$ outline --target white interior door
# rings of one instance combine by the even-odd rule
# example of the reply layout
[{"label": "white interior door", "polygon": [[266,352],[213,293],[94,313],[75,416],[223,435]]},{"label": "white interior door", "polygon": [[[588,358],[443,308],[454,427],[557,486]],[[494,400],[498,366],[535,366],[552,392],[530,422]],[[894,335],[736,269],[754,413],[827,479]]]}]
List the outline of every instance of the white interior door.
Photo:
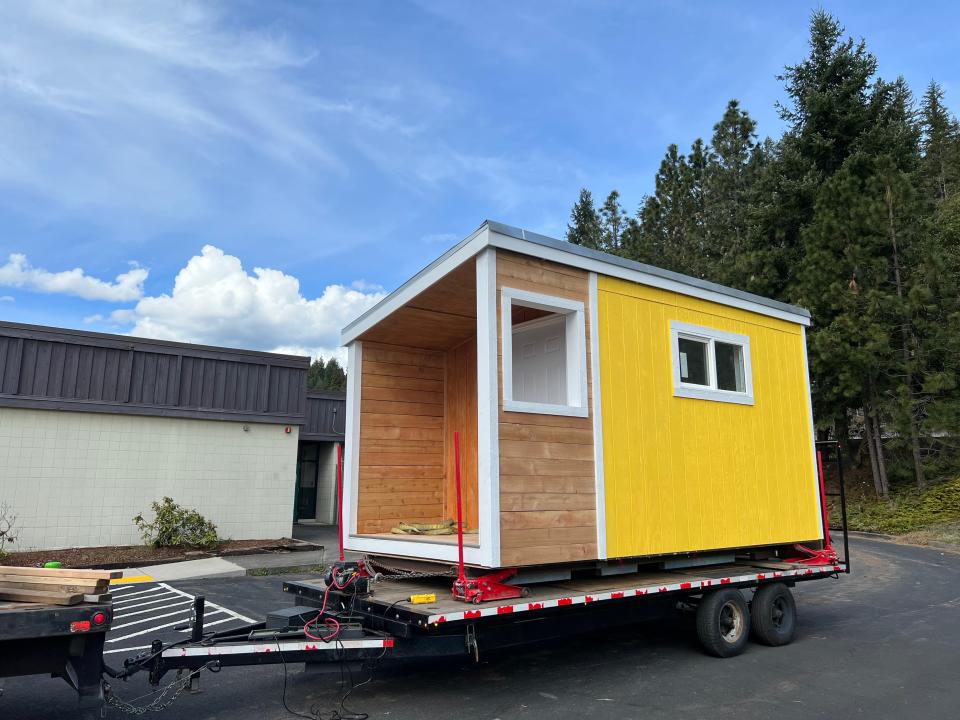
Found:
[{"label": "white interior door", "polygon": [[512,341],[513,398],[520,401],[554,404],[567,404],[566,338],[565,319],[562,315],[546,320],[535,320],[530,323],[514,326]]}]

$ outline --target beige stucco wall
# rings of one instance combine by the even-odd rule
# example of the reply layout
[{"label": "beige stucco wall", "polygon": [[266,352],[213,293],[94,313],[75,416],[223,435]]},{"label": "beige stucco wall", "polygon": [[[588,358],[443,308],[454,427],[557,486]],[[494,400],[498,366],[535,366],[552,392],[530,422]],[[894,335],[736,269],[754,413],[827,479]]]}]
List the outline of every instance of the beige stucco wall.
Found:
[{"label": "beige stucco wall", "polygon": [[220,536],[233,539],[276,538],[291,534],[298,436],[296,425],[288,435],[280,425],[39,410],[0,408],[0,503],[6,503],[17,513],[21,536],[12,550],[141,543],[132,519],[137,513],[149,511],[150,503],[167,495],[182,505],[195,508],[218,525]]}]

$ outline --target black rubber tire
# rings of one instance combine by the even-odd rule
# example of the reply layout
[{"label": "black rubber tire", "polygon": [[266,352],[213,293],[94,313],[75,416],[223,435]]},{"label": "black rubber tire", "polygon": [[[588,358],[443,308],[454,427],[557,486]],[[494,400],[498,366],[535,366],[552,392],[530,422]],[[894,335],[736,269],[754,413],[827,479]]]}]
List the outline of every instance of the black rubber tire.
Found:
[{"label": "black rubber tire", "polygon": [[739,589],[727,588],[711,592],[704,595],[697,609],[696,624],[698,637],[707,654],[722,658],[732,657],[741,653],[747,644],[750,632],[750,612],[746,601]]},{"label": "black rubber tire", "polygon": [[754,594],[750,607],[751,617],[752,636],[755,641],[770,646],[780,646],[788,644],[793,640],[796,627],[796,604],[790,589],[781,583],[762,584]]}]

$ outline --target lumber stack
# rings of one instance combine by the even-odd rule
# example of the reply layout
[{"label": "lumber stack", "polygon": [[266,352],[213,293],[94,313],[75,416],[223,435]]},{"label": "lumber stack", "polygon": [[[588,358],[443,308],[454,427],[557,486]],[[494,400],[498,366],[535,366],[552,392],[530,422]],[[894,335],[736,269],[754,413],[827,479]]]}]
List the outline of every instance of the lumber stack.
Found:
[{"label": "lumber stack", "polygon": [[0,600],[30,603],[37,603],[63,605],[72,605],[85,601],[101,601],[107,598],[110,579],[122,577],[122,571],[38,568],[26,567],[0,566]]}]

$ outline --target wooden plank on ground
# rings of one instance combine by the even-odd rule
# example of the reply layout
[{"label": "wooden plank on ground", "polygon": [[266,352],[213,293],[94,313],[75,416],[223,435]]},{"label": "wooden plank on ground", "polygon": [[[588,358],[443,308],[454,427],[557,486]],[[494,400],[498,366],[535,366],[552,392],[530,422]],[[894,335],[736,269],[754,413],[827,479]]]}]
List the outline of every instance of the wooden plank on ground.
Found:
[{"label": "wooden plank on ground", "polygon": [[83,598],[83,593],[71,594],[65,594],[54,592],[31,590],[24,590],[0,587],[0,599],[20,602],[65,605],[72,605],[80,603]]},{"label": "wooden plank on ground", "polygon": [[75,569],[67,568],[43,568],[8,566],[0,566],[0,574],[36,575],[40,576],[80,578],[87,578],[108,580],[122,577],[122,570]]}]

